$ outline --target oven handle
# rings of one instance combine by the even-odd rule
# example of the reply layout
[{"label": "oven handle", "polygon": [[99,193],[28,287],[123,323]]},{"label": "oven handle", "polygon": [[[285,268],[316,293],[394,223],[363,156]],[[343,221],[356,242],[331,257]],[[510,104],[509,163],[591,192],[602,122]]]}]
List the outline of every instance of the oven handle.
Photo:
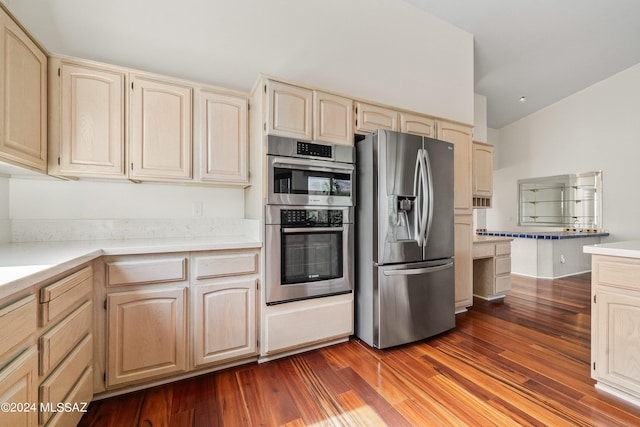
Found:
[{"label": "oven handle", "polygon": [[336,231],[339,232],[344,231],[344,227],[302,227],[300,228],[282,228],[282,232],[287,233],[291,233],[312,232],[332,232]]},{"label": "oven handle", "polygon": [[429,273],[435,272],[447,269],[453,267],[453,262],[433,267],[422,268],[399,270],[386,270],[382,272],[386,276],[398,276],[413,275]]},{"label": "oven handle", "polygon": [[350,172],[354,171],[354,166],[350,164],[331,163],[331,166],[327,166],[326,162],[310,160],[304,160],[292,158],[283,158],[277,157],[273,159],[273,166],[282,166],[286,167],[295,166],[300,166],[305,167],[305,169],[318,171],[333,172],[339,171],[342,172],[346,171]]}]

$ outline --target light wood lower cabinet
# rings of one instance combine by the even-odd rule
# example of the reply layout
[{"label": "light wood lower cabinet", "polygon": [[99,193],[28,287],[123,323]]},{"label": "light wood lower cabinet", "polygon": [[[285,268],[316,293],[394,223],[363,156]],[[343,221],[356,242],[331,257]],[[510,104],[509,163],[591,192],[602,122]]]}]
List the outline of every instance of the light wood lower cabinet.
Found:
[{"label": "light wood lower cabinet", "polygon": [[607,391],[640,405],[640,259],[592,255],[592,329],[592,365],[591,376]]},{"label": "light wood lower cabinet", "polygon": [[261,356],[269,356],[287,351],[314,345],[336,339],[346,338],[354,332],[354,304],[353,293],[314,299],[306,300],[265,307],[263,320],[261,350]]},{"label": "light wood lower cabinet", "polygon": [[119,389],[126,391],[127,387],[146,383],[168,381],[175,377],[197,370],[211,369],[257,356],[257,334],[256,307],[259,255],[259,249],[234,249],[228,250],[109,256],[101,260],[99,273],[101,284],[99,292],[103,292],[106,299],[106,312],[99,316],[97,329],[104,331],[95,335],[104,336],[103,343],[96,346],[98,352],[104,351],[105,357],[97,356],[96,373],[105,371],[105,383],[96,387],[97,393]]},{"label": "light wood lower cabinet", "polygon": [[37,326],[37,305],[35,296],[30,295],[6,305],[0,309],[0,361],[11,354],[23,347],[28,340],[36,332]]},{"label": "light wood lower cabinet", "polygon": [[125,384],[138,382],[186,371],[188,367],[187,362],[187,318],[186,314],[187,288],[183,287],[166,286],[161,288],[149,289],[139,289],[121,292],[114,292],[107,295],[107,363],[106,382],[107,388]]},{"label": "light wood lower cabinet", "polygon": [[83,413],[78,411],[60,410],[60,405],[78,405],[77,409],[93,400],[93,380],[90,373],[94,364],[93,329],[93,270],[91,266],[85,266],[76,271],[64,274],[56,280],[39,288],[39,308],[42,327],[39,336],[39,421],[40,425],[55,426],[75,426]]},{"label": "light wood lower cabinet", "polygon": [[193,329],[193,335],[194,367],[200,367],[226,360],[256,354],[257,343],[256,336],[256,279],[227,281],[210,284],[199,284],[194,286],[192,291]]},{"label": "light wood lower cabinet", "polygon": [[[0,402],[4,404],[15,405],[16,411],[6,410],[0,411],[0,426],[30,427],[34,427],[38,425],[38,373],[37,348],[33,346],[0,371]],[[17,411],[17,409],[28,407],[27,410]],[[8,409],[13,409],[10,405]]]},{"label": "light wood lower cabinet", "polygon": [[457,313],[466,311],[466,308],[473,304],[473,267],[472,263],[473,227],[472,215],[456,215],[454,220],[455,240],[455,309]]},{"label": "light wood lower cabinet", "polygon": [[511,245],[510,240],[506,241],[497,239],[487,239],[473,242],[473,295],[488,300],[502,299],[507,292],[511,290],[511,259],[510,255],[511,251]]}]

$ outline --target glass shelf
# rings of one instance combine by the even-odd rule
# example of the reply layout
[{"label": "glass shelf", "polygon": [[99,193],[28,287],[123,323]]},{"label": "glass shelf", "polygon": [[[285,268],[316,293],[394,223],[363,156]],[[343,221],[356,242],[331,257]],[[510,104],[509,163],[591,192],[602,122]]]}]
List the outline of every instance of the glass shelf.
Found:
[{"label": "glass shelf", "polygon": [[602,171],[518,180],[518,225],[553,226],[596,229],[602,228]]}]

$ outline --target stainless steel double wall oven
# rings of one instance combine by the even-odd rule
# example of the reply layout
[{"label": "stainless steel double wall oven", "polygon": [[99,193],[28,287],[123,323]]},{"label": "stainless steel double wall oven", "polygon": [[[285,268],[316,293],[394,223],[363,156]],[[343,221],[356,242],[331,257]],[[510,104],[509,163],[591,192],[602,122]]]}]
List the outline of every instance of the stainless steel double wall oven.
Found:
[{"label": "stainless steel double wall oven", "polygon": [[269,305],[304,299],[353,292],[353,267],[354,245],[353,224],[354,178],[354,147],[316,143],[269,135],[267,139],[268,185],[265,217],[266,267],[266,301]]}]

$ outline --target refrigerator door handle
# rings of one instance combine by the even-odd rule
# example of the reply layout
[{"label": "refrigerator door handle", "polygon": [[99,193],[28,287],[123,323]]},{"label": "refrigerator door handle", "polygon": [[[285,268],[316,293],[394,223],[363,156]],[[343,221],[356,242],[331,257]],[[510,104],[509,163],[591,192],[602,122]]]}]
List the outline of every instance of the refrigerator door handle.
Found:
[{"label": "refrigerator door handle", "polygon": [[427,186],[427,195],[426,201],[428,205],[425,211],[426,223],[424,229],[424,245],[428,240],[431,229],[433,217],[434,202],[433,189],[433,182],[432,171],[431,167],[430,158],[427,149],[423,150],[423,155],[426,173]]},{"label": "refrigerator door handle", "polygon": [[421,149],[419,149],[416,158],[414,177],[414,187],[413,191],[415,198],[414,224],[415,232],[415,239],[417,242],[418,246],[422,247],[423,245],[424,228],[422,224],[424,215],[423,208],[424,208],[423,195],[424,192],[423,187],[423,163]]},{"label": "refrigerator door handle", "polygon": [[401,276],[422,274],[431,273],[451,268],[454,264],[453,261],[445,264],[432,267],[418,268],[414,269],[396,270],[387,270],[383,271],[383,275],[388,276]]}]

